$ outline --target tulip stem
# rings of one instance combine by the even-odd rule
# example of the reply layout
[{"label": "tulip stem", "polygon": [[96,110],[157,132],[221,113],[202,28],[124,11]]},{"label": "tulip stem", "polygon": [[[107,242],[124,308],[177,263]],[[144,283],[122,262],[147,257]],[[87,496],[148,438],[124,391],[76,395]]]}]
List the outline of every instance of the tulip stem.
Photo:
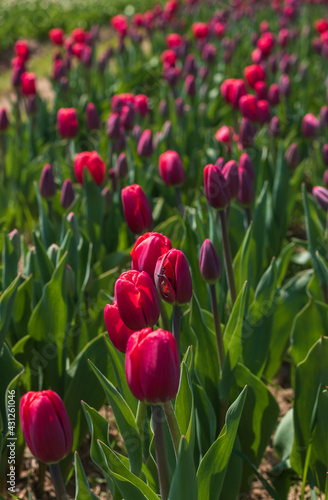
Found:
[{"label": "tulip stem", "polygon": [[159,298],[160,302],[160,310],[163,327],[164,330],[169,331],[169,321],[165,306],[164,302]]},{"label": "tulip stem", "polygon": [[54,486],[57,500],[67,500],[67,498],[65,486],[62,475],[59,463],[55,463],[53,464],[49,464],[49,468]]},{"label": "tulip stem", "polygon": [[167,500],[170,488],[170,477],[168,465],[167,452],[166,448],[164,431],[163,422],[163,411],[161,406],[152,406],[152,416],[155,445],[156,456],[158,471],[160,490],[162,500]]},{"label": "tulip stem", "polygon": [[143,436],[144,422],[147,410],[147,404],[140,401],[138,403],[136,418],[136,422],[137,426],[140,436]]},{"label": "tulip stem", "polygon": [[236,288],[233,270],[231,253],[229,241],[227,224],[226,219],[225,213],[224,209],[219,211],[220,217],[221,228],[222,236],[223,250],[224,256],[225,268],[231,297],[232,305],[235,303],[237,294],[236,293]]},{"label": "tulip stem", "polygon": [[1,132],[0,134],[0,138],[1,158],[1,162],[2,176],[2,180],[4,186],[6,183],[6,137],[4,132]]},{"label": "tulip stem", "polygon": [[246,207],[244,208],[245,214],[245,226],[246,232],[251,222],[251,212],[250,207]]},{"label": "tulip stem", "polygon": [[213,318],[215,331],[218,350],[219,359],[220,375],[222,372],[225,354],[223,341],[223,337],[221,327],[218,309],[215,284],[209,284],[210,289],[211,307],[212,308]]},{"label": "tulip stem", "polygon": [[173,305],[173,309],[172,328],[172,332],[177,344],[178,355],[180,355],[180,325],[181,313],[181,309],[179,305]]},{"label": "tulip stem", "polygon": [[176,187],[175,189],[175,193],[177,205],[179,211],[182,218],[184,215],[184,206],[182,202],[181,196],[181,192],[179,187]]},{"label": "tulip stem", "polygon": [[168,401],[163,406],[169,428],[173,443],[176,457],[178,457],[179,445],[180,445],[181,435],[180,429],[178,424],[172,402]]}]

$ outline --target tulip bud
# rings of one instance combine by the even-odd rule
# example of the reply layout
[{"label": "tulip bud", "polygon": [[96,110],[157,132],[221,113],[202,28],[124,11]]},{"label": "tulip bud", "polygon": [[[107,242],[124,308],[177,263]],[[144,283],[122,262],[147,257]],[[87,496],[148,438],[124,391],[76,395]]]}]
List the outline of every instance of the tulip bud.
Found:
[{"label": "tulip bud", "polygon": [[327,126],[328,128],[328,106],[322,106],[321,110],[320,111],[320,123],[322,127],[325,126]]},{"label": "tulip bud", "polygon": [[164,118],[168,116],[168,108],[167,101],[165,100],[161,100],[159,104],[159,114]]},{"label": "tulip bud", "polygon": [[254,182],[255,178],[255,173],[253,164],[248,154],[247,153],[243,153],[240,157],[239,162],[239,166],[247,171],[247,173],[252,182]]},{"label": "tulip bud", "polygon": [[152,134],[150,129],[146,129],[142,134],[139,140],[137,148],[137,153],[139,156],[147,158],[152,156],[154,150],[153,145]]},{"label": "tulip bud", "polygon": [[86,120],[87,128],[90,130],[97,130],[101,128],[101,124],[99,114],[97,110],[97,109],[93,103],[88,103],[86,110]]},{"label": "tulip bud", "polygon": [[183,99],[181,97],[177,97],[175,101],[175,107],[176,113],[178,117],[182,117],[184,112],[184,106]]},{"label": "tulip bud", "polygon": [[39,187],[42,197],[46,199],[54,196],[56,192],[56,187],[53,173],[50,164],[48,164],[44,166],[40,179],[39,186]]},{"label": "tulip bud", "polygon": [[76,177],[77,181],[81,184],[83,184],[83,174],[84,168],[87,168],[96,184],[101,185],[104,179],[105,171],[105,164],[102,159],[96,151],[91,152],[84,152],[76,154],[74,161],[74,170]]},{"label": "tulip bud", "polygon": [[290,83],[290,79],[288,75],[284,74],[282,74],[279,80],[279,85],[280,95],[285,97],[289,97],[291,92]]},{"label": "tulip bud", "polygon": [[214,246],[210,239],[206,239],[203,243],[201,248],[199,260],[199,266],[201,275],[205,282],[211,284],[215,283],[219,278],[221,274],[221,266],[219,258]]},{"label": "tulip bud", "polygon": [[133,137],[137,143],[138,143],[142,134],[142,131],[140,125],[136,124],[133,129],[132,134]]},{"label": "tulip bud", "polygon": [[252,121],[257,121],[258,119],[258,101],[256,97],[256,96],[249,94],[242,96],[239,101],[239,108],[243,116],[243,117],[247,118]]},{"label": "tulip bud", "polygon": [[0,111],[0,132],[2,132],[6,131],[9,125],[9,122],[6,110],[5,108],[1,108]]},{"label": "tulip bud", "polygon": [[47,250],[47,254],[54,267],[55,268],[56,268],[58,260],[59,260],[58,257],[60,253],[60,249],[58,245],[54,243],[52,244],[51,244]]},{"label": "tulip bud", "polygon": [[133,184],[122,189],[121,194],[124,214],[126,222],[129,228],[133,233],[138,234],[142,233],[146,229],[150,230],[153,225],[153,221],[151,207],[147,197],[141,187],[137,184]]},{"label": "tulip bud", "polygon": [[280,92],[278,84],[273,84],[269,87],[268,94],[268,99],[270,103],[272,106],[277,105],[280,103]]},{"label": "tulip bud", "polygon": [[163,300],[171,304],[180,305],[187,303],[191,300],[192,294],[192,282],[188,262],[184,254],[179,250],[175,249],[171,249],[157,260],[154,273],[154,280],[158,293]]},{"label": "tulip bud", "polygon": [[327,188],[328,186],[328,169],[326,170],[325,171],[323,177],[323,182]]},{"label": "tulip bud", "polygon": [[128,166],[127,162],[126,155],[123,151],[118,157],[116,162],[115,169],[115,173],[117,178],[120,179],[125,178],[128,172]]},{"label": "tulip bud", "polygon": [[300,151],[297,144],[296,143],[292,143],[288,148],[285,154],[285,157],[288,167],[292,169],[293,170],[298,166],[301,160],[300,153]]},{"label": "tulip bud", "polygon": [[236,198],[238,191],[239,185],[238,172],[238,168],[237,164],[234,160],[230,160],[224,165],[222,169],[222,173],[226,181],[226,188],[229,191],[231,200],[235,198]]},{"label": "tulip bud", "polygon": [[118,113],[112,113],[109,117],[107,121],[107,134],[109,138],[113,140],[117,140],[119,137],[121,132],[120,131],[120,117]]},{"label": "tulip bud", "polygon": [[135,116],[135,112],[133,108],[130,106],[126,105],[122,107],[120,115],[120,120],[121,124],[125,130],[132,130],[132,129],[134,125]]},{"label": "tulip bud", "polygon": [[126,346],[129,338],[134,332],[134,330],[129,329],[124,323],[121,319],[116,301],[114,301],[112,305],[108,304],[105,306],[104,313],[104,318],[106,327],[109,337],[115,348],[124,353],[126,352]]},{"label": "tulip bud", "polygon": [[120,316],[127,327],[135,331],[139,330],[148,326],[153,327],[158,321],[160,313],[160,307],[158,295],[153,282],[149,275],[143,271],[142,272],[131,270],[121,274],[115,284],[115,296]]},{"label": "tulip bud", "polygon": [[302,134],[307,138],[312,138],[316,136],[320,128],[320,123],[318,119],[311,113],[308,113],[303,117],[302,122]]},{"label": "tulip bud", "polygon": [[254,125],[249,119],[245,118],[243,118],[241,124],[239,135],[239,140],[243,147],[246,148],[251,147],[253,143],[254,138],[256,134],[256,130]]},{"label": "tulip bud", "polygon": [[164,68],[163,72],[163,76],[164,78],[171,87],[175,87],[177,84],[179,80],[181,72],[180,68],[176,67],[170,67],[172,66]]},{"label": "tulip bud", "polygon": [[73,138],[77,135],[78,129],[78,120],[75,108],[60,108],[57,114],[57,126],[58,134],[63,138]]},{"label": "tulip bud", "polygon": [[279,137],[281,133],[281,131],[279,119],[277,116],[273,116],[270,122],[269,127],[269,132],[271,136],[275,137]]},{"label": "tulip bud", "polygon": [[35,74],[30,72],[23,72],[21,76],[21,91],[23,95],[27,96],[31,95],[35,95],[36,91],[35,80]]},{"label": "tulip bud", "polygon": [[159,233],[148,232],[138,238],[131,252],[132,263],[131,264],[131,268],[140,272],[145,271],[151,278],[154,282],[154,273],[156,264],[159,257],[171,250],[172,246],[169,238]]},{"label": "tulip bud", "polygon": [[62,188],[60,201],[62,206],[65,210],[72,204],[75,198],[75,194],[74,190],[73,185],[70,179],[66,179],[63,184]]},{"label": "tulip bud", "polygon": [[248,206],[252,204],[254,200],[254,194],[255,196],[253,182],[248,172],[245,167],[239,166],[238,170],[239,178],[239,188],[237,197],[237,201],[243,206]]},{"label": "tulip bud", "polygon": [[181,159],[177,152],[168,150],[159,157],[159,166],[160,174],[162,178],[166,185],[171,186],[175,186],[179,185],[183,183],[185,178],[185,174],[182,163]]},{"label": "tulip bud", "polygon": [[328,166],[328,144],[325,144],[322,148],[322,158],[325,165],[326,166]]},{"label": "tulip bud", "polygon": [[320,186],[316,186],[312,188],[312,193],[323,210],[327,211],[328,209],[328,190],[325,188]]},{"label": "tulip bud", "polygon": [[271,114],[269,104],[267,100],[260,100],[257,102],[258,114],[258,119],[260,123],[262,125],[270,121]]},{"label": "tulip bud", "polygon": [[199,70],[199,77],[202,82],[204,82],[208,76],[209,70],[207,66],[202,66]]},{"label": "tulip bud", "polygon": [[256,82],[254,87],[255,89],[256,95],[259,100],[268,100],[268,90],[264,81],[259,81],[257,82]]},{"label": "tulip bud", "polygon": [[215,61],[217,53],[216,47],[213,45],[209,43],[206,43],[203,48],[202,51],[202,59],[208,63],[212,65]]},{"label": "tulip bud", "polygon": [[57,463],[70,453],[73,441],[73,432],[71,424],[62,400],[56,393],[51,390],[35,392],[31,391],[23,395],[20,404],[19,415],[23,436],[26,443],[34,456],[44,463]]},{"label": "tulip bud", "polygon": [[262,81],[260,82],[264,82],[266,76],[264,71],[260,65],[254,64],[253,65],[247,66],[244,70],[244,77],[248,84],[251,88],[255,88],[256,83]]},{"label": "tulip bud", "polygon": [[175,397],[177,393],[179,385],[179,357],[176,342],[173,336],[170,332],[160,329],[154,331],[149,328],[133,333],[129,339],[126,347],[125,370],[127,382],[131,391],[136,398],[147,403],[155,405],[169,401]]},{"label": "tulip bud", "polygon": [[186,58],[184,66],[184,70],[186,74],[190,74],[196,76],[197,74],[197,66],[194,55],[192,54],[188,54]]},{"label": "tulip bud", "polygon": [[192,97],[194,97],[196,94],[196,88],[195,79],[193,75],[187,75],[186,79],[185,80],[184,87],[186,94]]},{"label": "tulip bud", "polygon": [[230,191],[226,187],[226,181],[224,176],[221,170],[215,165],[210,164],[205,166],[204,173],[204,185],[205,193],[208,203],[213,207],[221,210],[225,208],[229,205],[230,201]]}]

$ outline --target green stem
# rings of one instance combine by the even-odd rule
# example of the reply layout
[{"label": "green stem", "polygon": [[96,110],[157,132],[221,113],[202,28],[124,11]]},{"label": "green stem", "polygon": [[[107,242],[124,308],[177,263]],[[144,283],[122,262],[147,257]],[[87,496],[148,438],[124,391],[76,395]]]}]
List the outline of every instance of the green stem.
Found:
[{"label": "green stem", "polygon": [[244,208],[245,214],[245,230],[247,231],[248,228],[251,222],[251,212],[250,207],[246,207]]},{"label": "green stem", "polygon": [[163,328],[164,330],[169,331],[169,321],[165,306],[165,304],[161,299],[159,296],[160,305],[160,309],[161,317]]},{"label": "green stem", "polygon": [[136,417],[136,422],[137,426],[140,436],[144,435],[143,434],[144,426],[144,422],[147,410],[147,404],[140,401],[139,400],[138,405]]},{"label": "green stem", "polygon": [[181,216],[182,218],[184,215],[184,206],[182,202],[181,196],[181,192],[179,187],[176,187],[175,189],[175,193],[177,204],[177,206]]},{"label": "green stem", "polygon": [[4,132],[3,132],[1,133],[0,134],[0,139],[1,159],[1,163],[2,177],[3,185],[7,184],[6,183],[6,137]]},{"label": "green stem", "polygon": [[170,488],[170,477],[168,465],[167,452],[166,448],[164,431],[163,422],[163,410],[161,406],[152,406],[152,416],[155,445],[156,456],[158,471],[160,490],[161,496],[161,500],[167,500]]},{"label": "green stem", "polygon": [[215,331],[217,343],[219,360],[220,374],[222,373],[223,366],[225,354],[223,341],[223,337],[221,327],[218,309],[217,303],[216,292],[215,284],[209,284],[210,290],[211,305],[213,317]]},{"label": "green stem", "polygon": [[179,445],[180,443],[181,437],[181,433],[179,427],[174,410],[172,403],[173,402],[167,401],[163,406],[167,421],[172,439],[175,451],[175,454],[177,458],[178,456]]},{"label": "green stem", "polygon": [[57,500],[67,500],[67,498],[65,486],[61,472],[60,468],[59,463],[54,463],[56,464],[49,464],[49,468],[54,486]]},{"label": "green stem", "polygon": [[219,211],[220,218],[222,237],[223,248],[225,267],[231,297],[232,305],[235,303],[237,294],[236,293],[236,288],[233,270],[231,253],[228,234],[228,230],[226,220],[225,213],[224,209]]},{"label": "green stem", "polygon": [[173,311],[172,328],[172,332],[177,344],[178,354],[180,354],[180,327],[181,311],[180,306],[176,305],[173,305]]}]

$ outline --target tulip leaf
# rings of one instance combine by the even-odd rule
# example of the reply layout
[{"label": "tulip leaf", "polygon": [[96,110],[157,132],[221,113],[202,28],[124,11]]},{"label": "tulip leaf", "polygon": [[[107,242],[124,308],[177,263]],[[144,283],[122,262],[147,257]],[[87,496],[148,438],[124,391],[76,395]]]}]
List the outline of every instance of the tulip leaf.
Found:
[{"label": "tulip leaf", "polygon": [[290,466],[289,460],[292,449],[294,438],[294,423],[293,408],[290,409],[284,416],[277,427],[274,438],[273,443],[274,448],[277,454],[281,459],[285,463]]},{"label": "tulip leaf", "polygon": [[158,497],[154,491],[141,479],[130,471],[123,463],[120,459],[118,454],[104,443],[98,440],[98,444],[105,460],[108,472],[121,492],[125,500],[144,500],[145,498],[148,500],[158,500]]},{"label": "tulip leaf", "polygon": [[119,391],[135,415],[138,407],[138,402],[131,392],[128,386],[126,379],[124,364],[124,359],[122,355],[113,345],[109,340],[108,336],[105,336],[106,344],[109,351],[117,387],[118,387]]},{"label": "tulip leaf", "polygon": [[39,217],[40,233],[42,242],[45,248],[49,248],[49,247],[56,239],[54,233],[54,229],[50,220],[48,216],[46,215],[43,204],[43,201],[36,182],[34,182],[34,187],[36,195],[39,211]]},{"label": "tulip leaf", "polygon": [[277,158],[274,173],[274,180],[272,194],[273,215],[277,231],[275,238],[275,245],[273,248],[274,253],[276,254],[280,251],[280,247],[286,232],[286,228],[288,227],[288,220],[287,213],[289,189],[289,179],[290,175],[289,170],[286,165],[284,156],[285,150],[284,144],[281,140],[277,153]]},{"label": "tulip leaf", "polygon": [[295,316],[291,334],[291,342],[290,353],[295,364],[297,364],[304,360],[307,355],[309,350],[319,338],[327,333],[328,321],[328,306],[321,302],[316,301],[311,297],[303,308]]},{"label": "tulip leaf", "polygon": [[219,436],[209,449],[201,461],[197,471],[198,489],[198,497],[205,500],[218,500],[221,492],[236,437],[239,424],[245,401],[247,392],[245,387],[239,396],[229,408],[226,415],[226,422]]},{"label": "tulip leaf", "polygon": [[328,403],[327,393],[326,389],[328,377],[328,337],[321,337],[313,346],[308,353],[307,357],[302,362],[297,365],[295,373],[294,427],[295,435],[290,461],[293,468],[298,474],[302,475],[307,459],[308,461],[309,469],[314,477],[318,480],[317,486],[324,492],[328,459],[328,450],[327,446],[322,444],[328,442],[328,430],[327,425]]},{"label": "tulip leaf", "polygon": [[2,288],[7,289],[17,276],[18,272],[18,266],[19,256],[12,242],[5,231],[3,236],[4,242],[2,254],[3,263],[2,270]]},{"label": "tulip leaf", "polygon": [[0,297],[0,349],[3,344],[7,334],[14,306],[15,300],[16,295],[18,287],[22,279],[21,276],[18,276],[3,293]]},{"label": "tulip leaf", "polygon": [[94,251],[97,257],[100,251],[102,230],[105,204],[104,197],[102,196],[100,187],[96,185],[88,169],[84,168],[83,177],[83,189],[86,200],[86,217],[88,234],[91,242],[93,243]]},{"label": "tulip leaf", "polygon": [[186,364],[182,361],[180,373],[180,384],[175,403],[175,412],[181,434],[185,436],[192,449],[194,444],[195,427],[194,408],[194,401],[190,376]]},{"label": "tulip leaf", "polygon": [[253,232],[253,221],[248,228],[242,244],[239,250],[234,259],[233,266],[233,270],[235,278],[237,293],[239,293],[245,281],[249,280],[251,267],[250,256],[254,253],[250,251],[253,249],[252,230]]},{"label": "tulip leaf", "polygon": [[50,281],[54,268],[53,264],[51,262],[44,246],[34,231],[33,233],[33,241],[35,249],[36,255],[36,260],[40,273],[41,279],[43,286]]},{"label": "tulip leaf", "polygon": [[[247,383],[248,392],[241,421],[239,425],[238,434],[242,451],[255,466],[258,467],[267,446],[269,444],[272,433],[276,425],[279,414],[279,407],[273,395],[263,382],[257,377],[246,367],[239,362],[235,374],[236,382],[239,388],[244,387]],[[248,479],[251,473],[248,465],[244,462],[243,471],[243,484],[245,489],[249,488]]]},{"label": "tulip leaf", "polygon": [[203,387],[193,382],[193,391],[195,402],[195,415],[196,427],[198,442],[198,446],[201,452],[203,456],[215,439],[216,435],[217,423],[216,415],[212,405]]},{"label": "tulip leaf", "polygon": [[192,450],[185,436],[182,436],[180,443],[177,464],[172,480],[168,500],[180,500],[185,497],[189,500],[198,500],[196,471],[194,463]]},{"label": "tulip leaf", "polygon": [[12,314],[12,318],[16,337],[16,340],[20,340],[24,336],[26,335],[26,326],[28,322],[31,315],[31,309],[32,307],[31,302],[32,294],[33,278],[31,274],[24,282],[18,286],[17,292]]},{"label": "tulip leaf", "polygon": [[112,383],[108,381],[100,371],[90,362],[92,368],[103,388],[113,410],[118,428],[123,438],[130,461],[131,471],[137,474],[140,472],[142,464],[142,445],[135,419],[131,409],[121,395],[115,388]]},{"label": "tulip leaf", "polygon": [[77,452],[75,452],[75,479],[76,485],[75,500],[100,500],[98,496],[92,493],[89,486],[85,472],[83,468],[81,460]]}]

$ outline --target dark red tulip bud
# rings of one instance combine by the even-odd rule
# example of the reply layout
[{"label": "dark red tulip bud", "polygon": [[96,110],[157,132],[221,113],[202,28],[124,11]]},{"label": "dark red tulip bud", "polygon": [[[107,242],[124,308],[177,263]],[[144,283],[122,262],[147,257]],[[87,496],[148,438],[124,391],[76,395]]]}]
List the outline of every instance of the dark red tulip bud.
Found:
[{"label": "dark red tulip bud", "polygon": [[312,188],[312,193],[323,210],[327,211],[328,209],[328,190],[325,188],[320,186],[316,186]]},{"label": "dark red tulip bud", "polygon": [[199,259],[199,266],[202,277],[206,283],[212,284],[216,282],[219,278],[221,274],[221,266],[219,258],[214,246],[210,239],[206,239],[203,243],[201,249]]},{"label": "dark red tulip bud", "polygon": [[48,164],[44,166],[40,179],[39,186],[40,192],[43,198],[47,199],[52,197],[54,196],[56,192],[56,188],[54,176],[50,164]]},{"label": "dark red tulip bud", "polygon": [[328,144],[325,144],[322,148],[322,155],[323,161],[326,167],[327,165],[328,167]]},{"label": "dark red tulip bud", "polygon": [[9,122],[6,110],[5,108],[1,108],[0,111],[0,131],[2,132],[6,131],[9,125]]},{"label": "dark red tulip bud", "polygon": [[256,96],[249,94],[242,96],[239,101],[239,108],[244,118],[247,118],[252,121],[257,121],[259,117],[258,114],[258,101],[256,97]]},{"label": "dark red tulip bud", "polygon": [[271,115],[269,104],[267,100],[260,100],[257,102],[258,114],[258,121],[263,125],[264,123],[268,123],[270,121]]},{"label": "dark red tulip bud", "polygon": [[120,136],[121,132],[120,127],[120,118],[119,114],[115,112],[110,115],[107,121],[107,133],[108,137],[112,140],[117,140]]},{"label": "dark red tulip bud", "polygon": [[104,318],[106,327],[109,337],[115,348],[124,353],[126,352],[126,346],[130,336],[135,332],[126,326],[121,318],[116,301],[114,301],[112,305],[108,304],[105,306],[104,313]]},{"label": "dark red tulip bud", "polygon": [[170,67],[172,66],[164,68],[163,72],[163,76],[164,78],[171,87],[175,87],[176,86],[178,82],[180,77],[181,71],[179,67]]},{"label": "dark red tulip bud", "polygon": [[56,393],[51,390],[36,392],[29,392],[23,395],[20,404],[19,412],[22,431],[24,439],[29,448],[34,456],[44,463],[57,463],[70,453],[73,442],[73,432],[71,424],[62,400]]},{"label": "dark red tulip bud", "polygon": [[261,66],[256,64],[252,64],[254,65],[247,66],[244,70],[244,77],[248,84],[251,88],[255,88],[255,84],[258,82],[264,82],[265,80],[265,73]]},{"label": "dark red tulip bud", "polygon": [[170,332],[160,329],[154,331],[149,328],[133,333],[129,339],[126,347],[125,370],[127,382],[132,393],[138,400],[156,405],[169,401],[176,396],[179,386],[180,371],[178,350],[175,339]]},{"label": "dark red tulip bud", "polygon": [[302,122],[302,134],[307,138],[311,138],[315,137],[318,133],[320,129],[320,123],[318,119],[311,113],[308,113],[303,117]]},{"label": "dark red tulip bud", "polygon": [[230,191],[226,187],[226,181],[224,176],[221,170],[215,165],[210,164],[205,167],[204,172],[204,185],[205,193],[208,203],[213,207],[221,210],[225,208],[229,205],[230,201]]},{"label": "dark red tulip bud", "polygon": [[238,168],[237,164],[234,160],[230,160],[223,166],[222,170],[222,174],[223,174],[226,181],[226,188],[229,191],[231,200],[236,198],[238,193],[239,185]]},{"label": "dark red tulip bud", "polygon": [[35,74],[30,72],[25,72],[21,74],[21,91],[23,95],[27,96],[31,95],[35,95],[36,91],[35,78]]},{"label": "dark red tulip bud", "polygon": [[251,147],[253,143],[255,135],[256,135],[256,130],[254,125],[249,119],[245,118],[243,118],[241,124],[239,135],[239,140],[243,147],[246,148]]},{"label": "dark red tulip bud", "polygon": [[147,96],[143,94],[139,94],[135,96],[134,103],[134,111],[138,114],[143,118],[150,113],[150,110]]},{"label": "dark red tulip bud", "polygon": [[29,50],[27,42],[22,40],[18,40],[15,44],[14,47],[14,51],[16,56],[23,60],[25,63],[29,57]]},{"label": "dark red tulip bud", "polygon": [[124,214],[126,222],[129,228],[133,233],[138,234],[142,233],[145,229],[152,230],[153,222],[152,213],[150,204],[144,192],[140,186],[136,184],[133,184],[122,189],[121,194]]},{"label": "dark red tulip bud", "polygon": [[157,290],[161,298],[165,301],[172,304],[181,305],[190,302],[192,295],[192,282],[188,262],[184,254],[179,250],[175,249],[171,249],[157,260],[154,273],[154,279]]},{"label": "dark red tulip bud", "polygon": [[60,201],[62,206],[65,210],[72,204],[75,198],[75,194],[74,190],[73,185],[70,179],[66,179],[63,184],[62,188]]},{"label": "dark red tulip bud", "polygon": [[268,100],[268,90],[266,86],[265,82],[261,81],[257,81],[259,82],[256,82],[254,87],[255,89],[256,95],[259,100]]},{"label": "dark red tulip bud", "polygon": [[142,134],[139,140],[137,148],[137,154],[142,157],[147,158],[151,157],[153,153],[154,150],[152,137],[152,133],[150,129],[146,129]]},{"label": "dark red tulip bud", "polygon": [[184,70],[186,74],[190,74],[196,76],[197,74],[197,64],[195,58],[193,54],[188,54],[186,58],[184,66]]},{"label": "dark red tulip bud", "polygon": [[278,105],[280,102],[280,92],[279,85],[277,84],[273,84],[269,87],[268,94],[268,100],[272,106]]},{"label": "dark red tulip bud", "polygon": [[93,103],[88,103],[87,107],[86,108],[86,120],[87,126],[89,130],[97,130],[101,128],[101,124],[99,114],[97,109]]},{"label": "dark red tulip bud", "polygon": [[138,143],[142,134],[142,130],[140,126],[138,124],[134,126],[132,133],[132,135],[136,142]]},{"label": "dark red tulip bud", "polygon": [[196,86],[195,79],[193,75],[188,75],[185,80],[184,87],[186,94],[192,97],[194,97],[196,94]]},{"label": "dark red tulip bud", "polygon": [[323,177],[323,182],[327,189],[328,185],[328,169],[326,170],[325,171]]},{"label": "dark red tulip bud", "polygon": [[127,155],[123,152],[118,156],[115,167],[115,172],[117,179],[121,179],[125,177],[128,173],[128,166],[126,156]]},{"label": "dark red tulip bud", "polygon": [[64,40],[64,31],[60,28],[54,28],[49,31],[49,37],[51,41],[53,44],[61,46],[63,44]]},{"label": "dark red tulip bud", "polygon": [[203,48],[202,51],[202,59],[207,62],[207,63],[212,64],[214,63],[217,55],[217,51],[215,46],[209,43],[206,43]]},{"label": "dark red tulip bud", "polygon": [[248,172],[244,167],[240,165],[238,169],[239,179],[239,188],[237,197],[237,201],[243,206],[249,206],[253,203],[254,199],[254,194],[255,196],[253,182]]},{"label": "dark red tulip bud", "polygon": [[285,97],[289,97],[291,92],[290,81],[290,79],[288,75],[286,74],[282,74],[279,80],[279,85],[280,95]]},{"label": "dark red tulip bud", "polygon": [[297,144],[296,143],[292,143],[288,148],[285,154],[285,157],[288,167],[293,170],[298,166],[301,160],[300,151]]},{"label": "dark red tulip bud", "polygon": [[177,97],[175,101],[175,107],[176,113],[178,117],[182,117],[184,112],[184,103],[182,98],[181,97]]},{"label": "dark red tulip bud", "polygon": [[243,153],[240,157],[239,162],[240,167],[246,170],[248,175],[252,182],[254,182],[255,178],[255,172],[253,164],[248,154],[247,153]]},{"label": "dark red tulip bud", "polygon": [[185,178],[185,174],[182,163],[181,159],[177,152],[168,150],[159,157],[159,166],[160,174],[162,178],[166,185],[171,186],[175,186],[179,185],[183,183]]},{"label": "dark red tulip bud", "polygon": [[153,327],[158,321],[160,314],[160,305],[158,295],[153,282],[149,275],[145,272],[140,272],[135,270],[131,270],[121,274],[115,284],[115,296],[119,313],[123,321],[127,327],[135,331],[147,327]]},{"label": "dark red tulip bud", "polygon": [[281,133],[281,131],[279,119],[277,116],[273,116],[270,122],[269,127],[269,133],[274,137],[279,137]]},{"label": "dark red tulip bud", "polygon": [[168,116],[168,108],[167,101],[165,100],[161,100],[159,104],[159,114],[164,118]]},{"label": "dark red tulip bud", "polygon": [[132,130],[133,126],[134,126],[135,114],[134,108],[131,107],[131,106],[125,105],[121,108],[120,117],[121,124],[126,131],[131,130]]},{"label": "dark red tulip bud", "polygon": [[327,126],[328,128],[328,106],[322,106],[322,107],[320,111],[320,122],[321,126]]}]

